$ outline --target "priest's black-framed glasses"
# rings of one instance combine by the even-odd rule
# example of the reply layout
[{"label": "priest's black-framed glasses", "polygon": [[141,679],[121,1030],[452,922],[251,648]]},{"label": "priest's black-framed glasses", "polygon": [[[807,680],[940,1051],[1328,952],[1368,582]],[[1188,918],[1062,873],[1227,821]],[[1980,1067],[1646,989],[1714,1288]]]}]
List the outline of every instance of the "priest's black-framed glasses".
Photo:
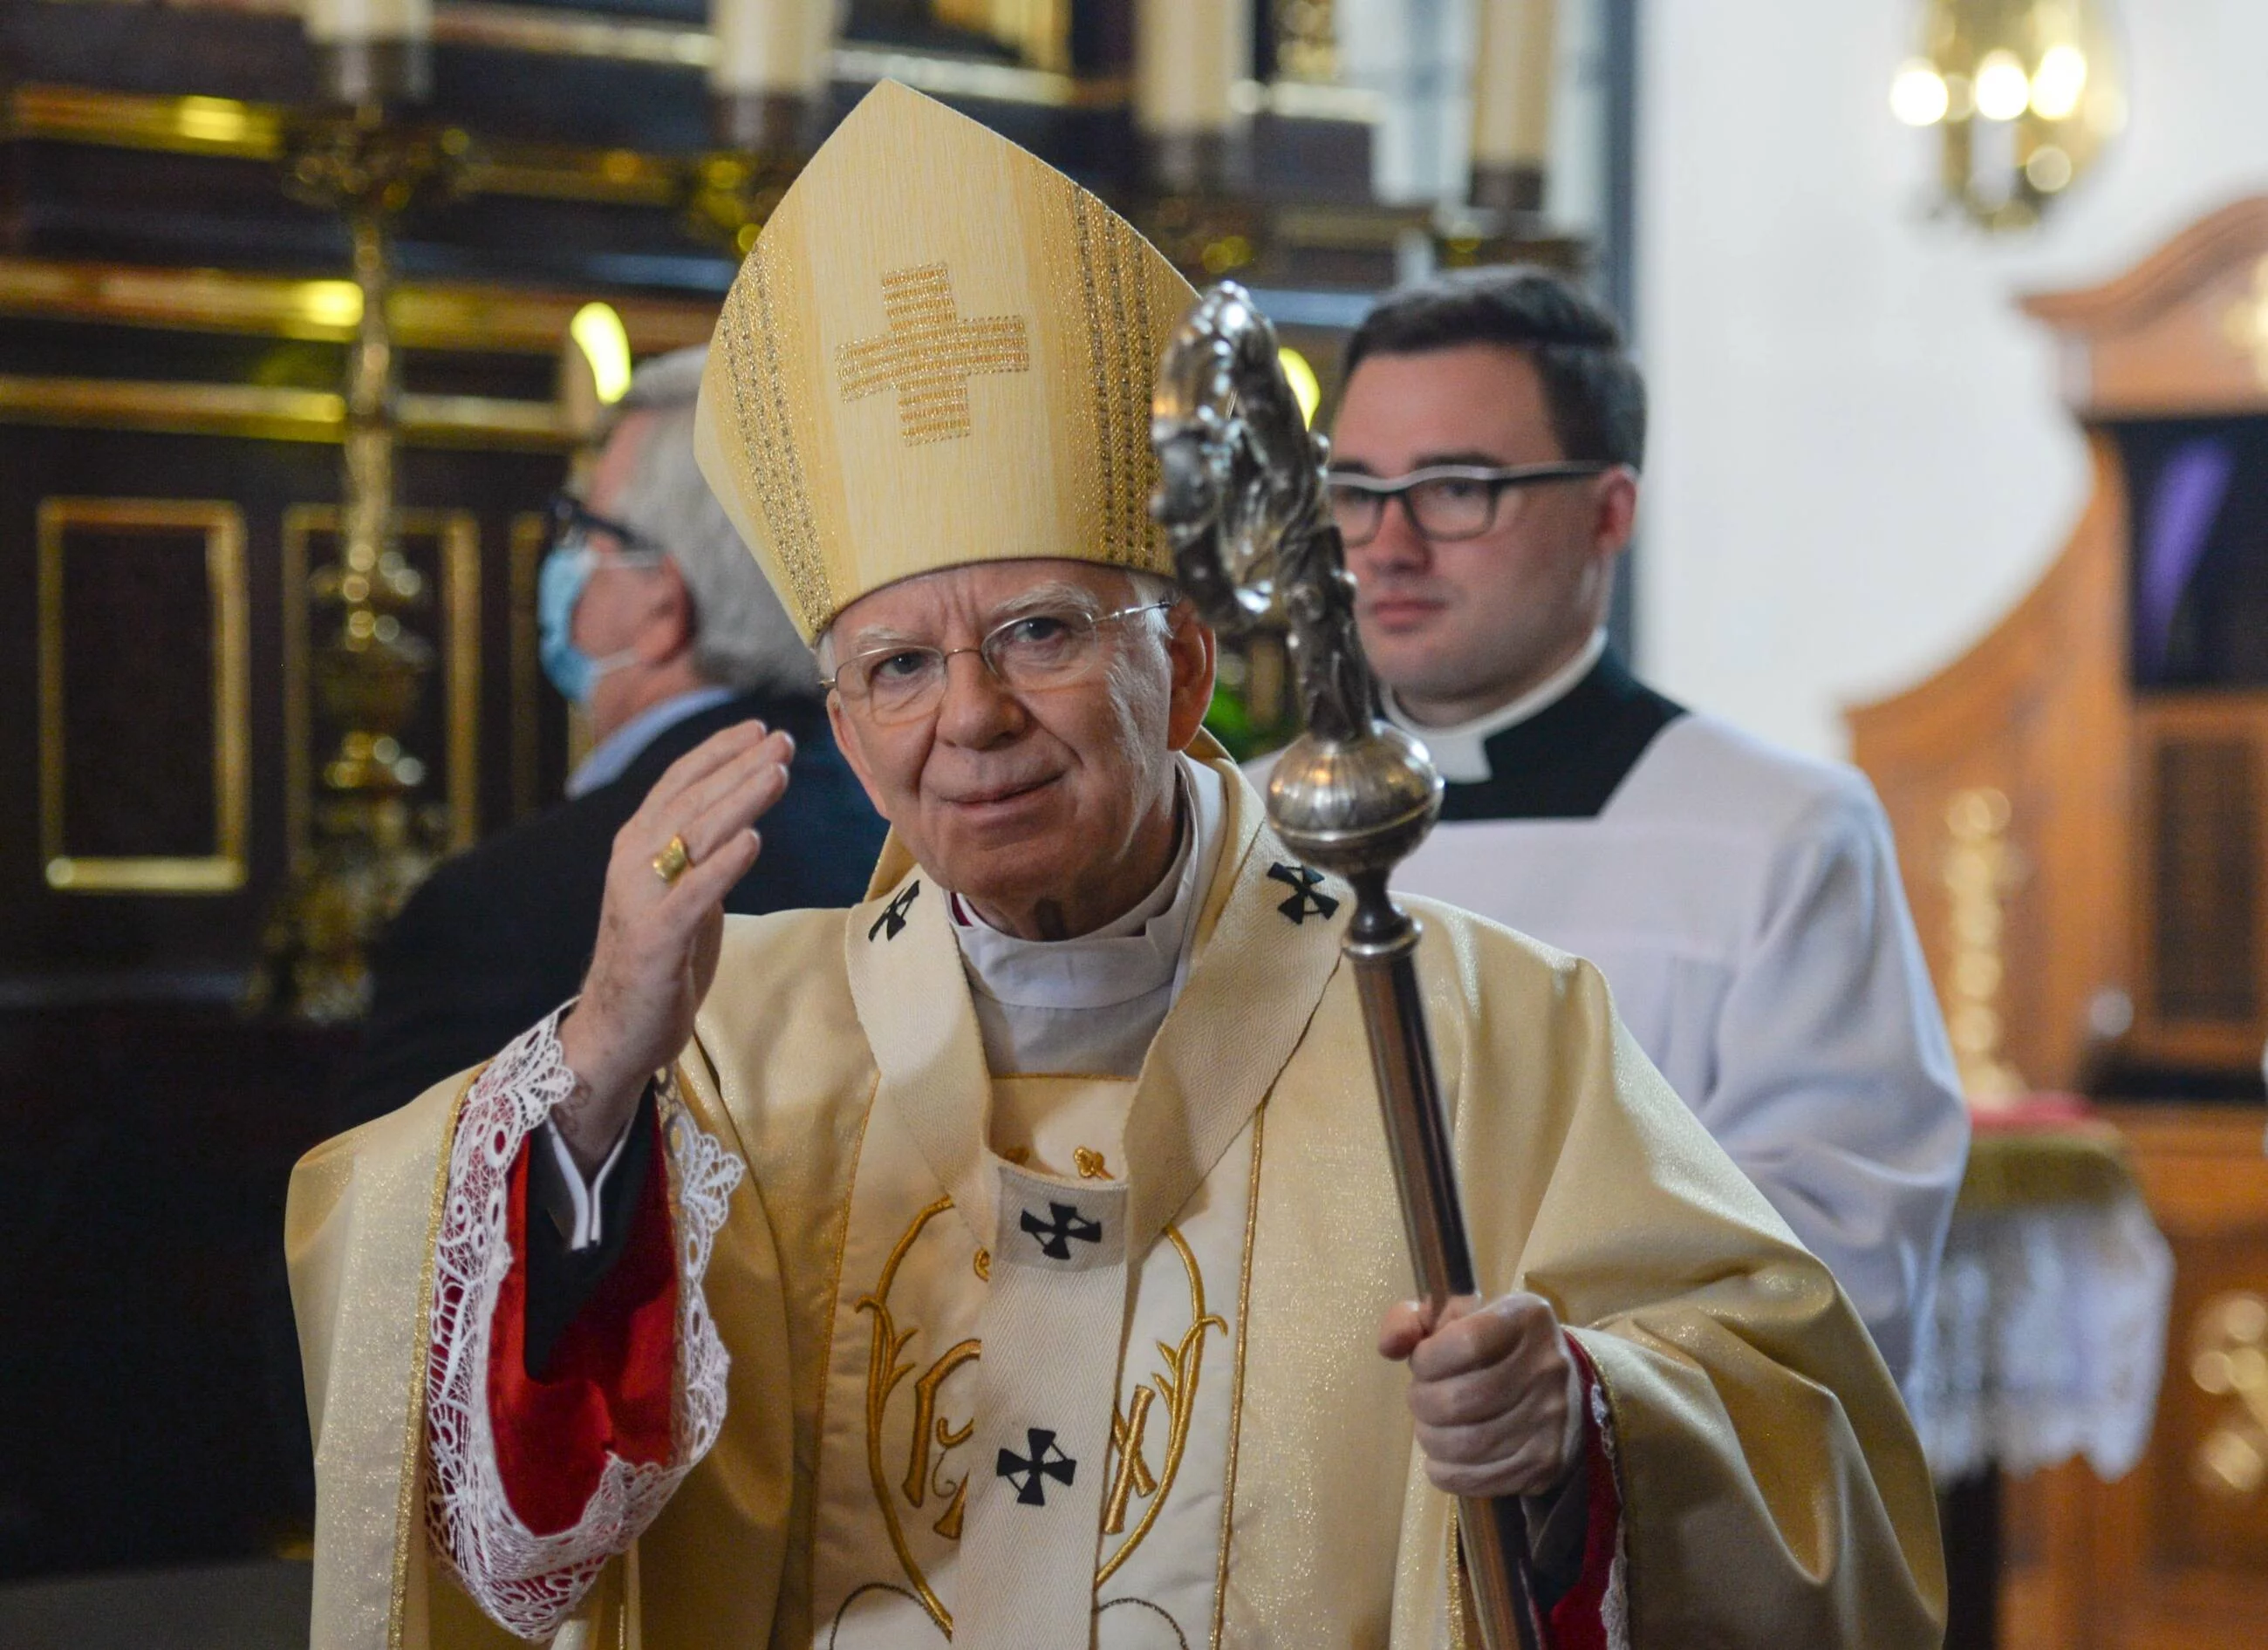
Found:
[{"label": "priest's black-framed glasses", "polygon": [[1395,478],[1378,478],[1354,472],[1333,472],[1326,478],[1330,508],[1344,544],[1354,548],[1368,544],[1381,529],[1388,505],[1399,499],[1416,532],[1429,541],[1446,542],[1479,538],[1496,524],[1502,498],[1507,492],[1602,474],[1619,466],[1603,460],[1571,460],[1517,466],[1488,466],[1451,463],[1429,466]]},{"label": "priest's black-framed glasses", "polygon": [[929,644],[898,642],[867,649],[840,663],[822,686],[837,693],[879,726],[920,721],[943,701],[949,660],[961,654],[976,654],[994,678],[1014,691],[1043,691],[1069,685],[1086,677],[1099,660],[1101,629],[1147,612],[1171,609],[1172,602],[1150,602],[1101,613],[1069,605],[1021,612],[993,626],[976,646],[946,649]]}]

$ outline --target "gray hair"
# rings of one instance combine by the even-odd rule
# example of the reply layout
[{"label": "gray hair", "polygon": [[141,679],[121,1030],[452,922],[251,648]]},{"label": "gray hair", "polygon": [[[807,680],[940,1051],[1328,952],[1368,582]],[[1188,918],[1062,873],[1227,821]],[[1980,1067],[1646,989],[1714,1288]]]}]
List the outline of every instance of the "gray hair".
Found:
[{"label": "gray hair", "polygon": [[1168,610],[1183,599],[1183,593],[1175,581],[1169,576],[1143,570],[1125,569],[1137,603],[1161,609],[1150,616],[1151,627],[1161,634],[1169,634],[1171,615]]},{"label": "gray hair", "polygon": [[616,508],[624,523],[664,546],[685,582],[693,609],[695,666],[705,678],[738,690],[816,694],[818,677],[812,655],[698,468],[694,449],[694,413],[707,350],[696,346],[655,357],[638,366],[623,397],[610,410],[604,428],[608,436],[630,413],[651,413],[654,421]]}]

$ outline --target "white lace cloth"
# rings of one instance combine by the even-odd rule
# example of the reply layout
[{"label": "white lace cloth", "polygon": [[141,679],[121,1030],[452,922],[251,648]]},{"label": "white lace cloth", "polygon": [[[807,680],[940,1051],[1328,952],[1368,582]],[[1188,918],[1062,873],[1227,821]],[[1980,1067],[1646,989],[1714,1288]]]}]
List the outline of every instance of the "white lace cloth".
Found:
[{"label": "white lace cloth", "polygon": [[426,1514],[432,1544],[473,1597],[496,1621],[525,1639],[547,1640],[579,1602],[608,1558],[627,1550],[658,1514],[680,1482],[715,1442],[725,1412],[729,1359],[708,1313],[701,1281],[743,1165],[693,1123],[671,1079],[659,1083],[659,1105],[671,1193],[679,1290],[672,1456],[665,1464],[637,1464],[609,1455],[597,1486],[573,1527],[549,1536],[535,1536],[512,1509],[503,1486],[487,1396],[493,1318],[501,1286],[512,1266],[506,1219],[511,1169],[526,1138],[574,1087],[556,1034],[561,1010],[514,1040],[470,1089],[452,1148],[449,1181],[435,1259],[426,1421],[431,1464]]},{"label": "white lace cloth", "polygon": [[[1628,1615],[1626,1532],[1626,1521],[1618,1516],[1616,1522],[1614,1551],[1600,1608],[1602,1633],[1609,1650],[1631,1650]],[[1621,1470],[1610,1413],[1602,1381],[1593,1380],[1591,1390],[1591,1412],[1617,1486],[1621,1482]]]},{"label": "white lace cloth", "polygon": [[2130,1192],[2106,1205],[2064,1204],[1955,1215],[1940,1271],[1933,1318],[1907,1384],[1906,1397],[1934,1478],[1945,1485],[1992,1464],[2018,1477],[2083,1456],[2103,1481],[2116,1480],[2137,1465],[2148,1444],[2162,1364],[2173,1274],[2170,1250],[2139,1198]]}]

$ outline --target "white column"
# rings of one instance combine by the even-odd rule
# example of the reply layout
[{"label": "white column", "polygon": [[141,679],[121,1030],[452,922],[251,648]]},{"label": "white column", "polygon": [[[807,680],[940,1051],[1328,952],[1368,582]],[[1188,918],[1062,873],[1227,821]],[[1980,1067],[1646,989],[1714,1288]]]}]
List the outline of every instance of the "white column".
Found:
[{"label": "white column", "polygon": [[711,94],[729,98],[770,95],[808,97],[823,90],[828,83],[834,29],[834,8],[828,0],[711,0],[711,23],[717,49],[708,74]]},{"label": "white column", "polygon": [[431,0],[306,0],[304,26],[310,40],[322,46],[381,42],[423,42],[430,40],[431,30]]},{"label": "white column", "polygon": [[1487,203],[1540,208],[1542,182],[1548,168],[1557,42],[1557,0],[1478,0],[1473,84],[1472,160],[1477,198],[1494,194]]},{"label": "white column", "polygon": [[1251,0],[1138,0],[1135,18],[1135,108],[1138,128],[1153,136],[1187,137],[1227,133],[1238,120],[1232,101],[1233,86],[1251,76]]}]

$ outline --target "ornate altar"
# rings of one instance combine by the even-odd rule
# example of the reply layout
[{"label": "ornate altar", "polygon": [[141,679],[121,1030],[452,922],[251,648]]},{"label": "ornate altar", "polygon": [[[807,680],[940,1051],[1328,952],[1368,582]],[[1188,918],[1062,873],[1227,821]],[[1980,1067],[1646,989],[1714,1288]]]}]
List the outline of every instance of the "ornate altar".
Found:
[{"label": "ornate altar", "polygon": [[[2125,275],[2093,290],[2033,297],[2023,306],[2060,340],[2064,395],[2088,433],[2095,485],[2071,541],[2035,589],[1984,640],[1925,684],[1851,715],[1855,755],[1880,790],[1897,837],[1905,882],[1975,1100],[2027,1088],[2082,1093],[2121,1136],[2121,1152],[2174,1256],[2172,1304],[2155,1419],[2138,1465],[2105,1484],[2079,1462],[2007,1482],[1999,1515],[2001,1643],[2015,1646],[2257,1643],[2268,1603],[2268,1167],[2263,1155],[2261,1056],[2268,1034],[2268,200],[2253,200],[2209,216]],[[1979,862],[1979,825],[1998,846]]]}]

